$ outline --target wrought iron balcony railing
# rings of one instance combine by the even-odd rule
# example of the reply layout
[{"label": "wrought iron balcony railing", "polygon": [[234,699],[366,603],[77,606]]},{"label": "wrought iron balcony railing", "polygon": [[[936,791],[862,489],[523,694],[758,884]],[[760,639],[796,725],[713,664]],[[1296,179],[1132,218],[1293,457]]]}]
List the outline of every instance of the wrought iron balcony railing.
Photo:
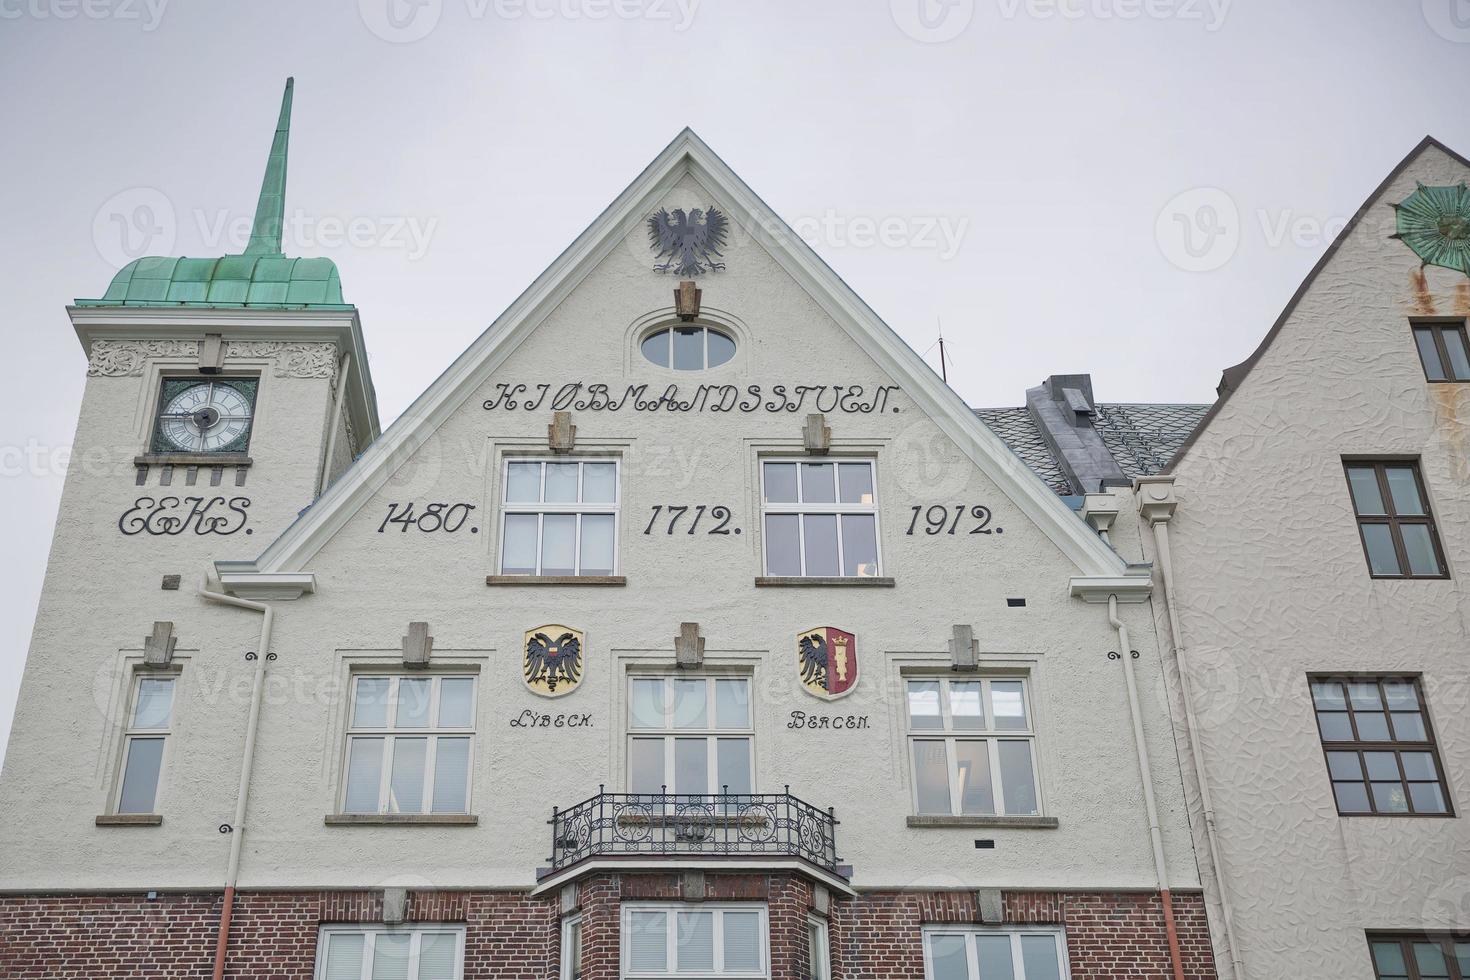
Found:
[{"label": "wrought iron balcony railing", "polygon": [[617,794],[602,792],[568,809],[553,809],[551,873],[590,857],[612,855],[728,856],[761,855],[801,858],[825,870],[838,874],[834,832],[837,822],[831,809],[821,810],[791,795],[788,788],[779,794]]}]

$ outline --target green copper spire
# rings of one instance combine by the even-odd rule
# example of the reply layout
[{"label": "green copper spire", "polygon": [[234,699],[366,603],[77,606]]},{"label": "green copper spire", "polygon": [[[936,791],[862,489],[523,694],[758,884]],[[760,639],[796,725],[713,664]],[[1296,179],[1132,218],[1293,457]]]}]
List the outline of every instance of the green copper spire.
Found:
[{"label": "green copper spire", "polygon": [[288,78],[285,85],[280,112],[254,217],[251,237],[243,254],[249,255],[281,255],[290,120],[294,78]]}]

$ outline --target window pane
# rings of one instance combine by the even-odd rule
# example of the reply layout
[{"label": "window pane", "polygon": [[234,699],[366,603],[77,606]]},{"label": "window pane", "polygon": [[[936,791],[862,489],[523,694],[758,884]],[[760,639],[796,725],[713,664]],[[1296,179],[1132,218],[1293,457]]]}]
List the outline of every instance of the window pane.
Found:
[{"label": "window pane", "polygon": [[423,792],[427,746],[427,738],[396,738],[393,747],[393,761],[390,783],[389,813],[421,813],[423,809]]},{"label": "window pane", "polygon": [[575,536],[576,515],[568,514],[546,514],[542,520],[541,574],[549,576],[569,576],[574,574]]},{"label": "window pane", "polygon": [[793,503],[797,502],[796,481],[796,473],[797,467],[795,463],[782,463],[768,462],[763,464],[764,480],[764,500],[769,503]]},{"label": "window pane", "polygon": [[707,332],[708,354],[708,367],[715,367],[728,362],[733,358],[735,351],[735,345],[732,339],[716,331],[711,330]]},{"label": "window pane", "polygon": [[1369,812],[1370,808],[1368,802],[1367,792],[1363,783],[1334,783],[1333,789],[1338,809],[1340,813],[1356,813]]},{"label": "window pane", "polygon": [[545,464],[545,474],[544,501],[551,503],[575,503],[578,499],[578,478],[580,466],[577,462],[553,462]]},{"label": "window pane", "polygon": [[1373,681],[1365,681],[1363,682],[1354,682],[1348,685],[1349,698],[1352,706],[1355,710],[1370,709],[1381,709],[1382,701],[1377,683]]},{"label": "window pane", "polygon": [[1448,376],[1454,380],[1470,380],[1470,359],[1467,355],[1464,336],[1462,330],[1450,328],[1442,331],[1443,342],[1448,354],[1450,371]]},{"label": "window pane", "polygon": [[583,464],[583,474],[582,501],[589,503],[616,503],[617,466],[613,462],[588,462]]},{"label": "window pane", "polygon": [[378,813],[384,739],[376,736],[375,738],[353,738],[350,743],[344,813]]},{"label": "window pane", "polygon": [[700,328],[679,327],[673,331],[673,367],[677,370],[701,370],[704,366],[704,330]]},{"label": "window pane", "polygon": [[667,956],[667,912],[635,911],[629,912],[629,964],[633,971],[665,972]]},{"label": "window pane", "polygon": [[118,813],[152,813],[155,801],[165,740],[161,738],[134,738],[129,740],[122,787],[118,809]]},{"label": "window pane", "polygon": [[374,938],[372,970],[371,974],[372,980],[408,980],[410,934],[405,933],[378,932]]},{"label": "window pane", "polygon": [[981,701],[982,686],[980,682],[951,682],[949,686],[949,698],[952,722],[952,728],[959,730],[983,730],[985,725]]},{"label": "window pane", "polygon": [[1323,739],[1327,741],[1353,741],[1353,735],[1347,712],[1325,712],[1318,712],[1318,719]]},{"label": "window pane", "polygon": [[808,967],[808,975],[811,980],[829,980],[827,968],[826,935],[825,929],[815,922],[808,922],[808,942],[809,948]]},{"label": "window pane", "polygon": [[1429,327],[1416,327],[1413,331],[1415,340],[1425,371],[1427,379],[1431,381],[1444,381],[1446,377],[1441,359],[1436,346],[1433,329]]},{"label": "window pane", "polygon": [[707,740],[703,738],[677,738],[675,742],[675,767],[674,792],[681,794],[705,794],[710,791],[708,776],[708,751]]},{"label": "window pane", "polygon": [[839,499],[843,503],[871,505],[874,501],[872,478],[872,466],[868,463],[838,463]]},{"label": "window pane", "polygon": [[955,744],[955,755],[959,778],[960,810],[961,814],[995,814],[995,809],[987,743],[983,741],[957,740]]},{"label": "window pane", "polygon": [[664,740],[660,738],[636,738],[631,741],[629,764],[631,793],[640,794],[655,794],[660,792],[665,783],[664,768]]},{"label": "window pane", "polygon": [[398,684],[398,700],[395,718],[395,728],[422,728],[428,726],[431,703],[431,678],[400,678]]},{"label": "window pane", "polygon": [[913,751],[917,809],[919,814],[949,814],[951,810],[945,742],[937,740],[913,740]]},{"label": "window pane", "polygon": [[837,548],[837,515],[802,515],[805,552],[805,576],[837,576],[839,572]]},{"label": "window pane", "polygon": [[995,728],[1004,731],[1025,731],[1028,727],[1024,698],[1023,681],[993,681],[991,685],[992,708]]},{"label": "window pane", "polygon": [[749,694],[748,682],[743,679],[716,679],[715,683],[716,727],[723,730],[749,728]]},{"label": "window pane", "polygon": [[1327,757],[1330,776],[1334,779],[1345,780],[1362,780],[1364,776],[1358,754],[1354,752],[1328,752]]},{"label": "window pane", "polygon": [[704,678],[690,679],[675,678],[673,682],[673,726],[678,729],[704,729],[709,728],[707,704],[708,685]]},{"label": "window pane", "polygon": [[1357,712],[1355,716],[1359,739],[1366,741],[1386,741],[1390,738],[1387,725],[1386,716],[1381,712]]},{"label": "window pane", "polygon": [[1433,755],[1428,752],[1403,752],[1400,756],[1404,774],[1408,780],[1438,780],[1438,774]]},{"label": "window pane", "polygon": [[657,678],[640,678],[632,680],[630,703],[631,726],[635,728],[658,729],[664,726],[663,702],[665,686],[664,680]]},{"label": "window pane", "polygon": [[1376,575],[1401,575],[1398,559],[1394,548],[1390,527],[1385,524],[1362,524],[1361,527],[1372,573]]},{"label": "window pane", "polygon": [[1384,678],[1381,682],[1381,686],[1388,705],[1392,710],[1417,710],[1419,703],[1416,687],[1413,681],[1407,678]]},{"label": "window pane", "polygon": [[1377,516],[1386,514],[1375,470],[1373,466],[1351,466],[1347,468],[1353,502],[1357,515],[1366,515]]},{"label": "window pane", "polygon": [[1405,551],[1411,574],[1418,575],[1439,575],[1441,570],[1434,548],[1430,529],[1427,524],[1400,524]]},{"label": "window pane", "polygon": [[717,742],[718,787],[716,791],[742,795],[752,793],[750,766],[750,744],[747,738],[720,738]]},{"label": "window pane", "polygon": [[1366,752],[1363,756],[1368,778],[1372,780],[1398,780],[1400,776],[1396,755],[1392,752]]},{"label": "window pane", "polygon": [[669,349],[670,339],[668,330],[660,330],[650,335],[643,340],[641,347],[644,357],[656,365],[664,367],[669,367]]},{"label": "window pane", "polygon": [[1448,811],[1440,785],[1435,783],[1410,783],[1410,794],[1415,812],[1420,813],[1444,813]]},{"label": "window pane", "polygon": [[843,539],[843,575],[850,576],[872,577],[878,575],[878,561],[876,537],[876,517],[869,515],[843,515],[841,519]]},{"label": "window pane", "polygon": [[1371,783],[1372,797],[1377,811],[1381,813],[1397,813],[1408,812],[1407,795],[1402,784],[1398,782]]},{"label": "window pane", "polygon": [[445,728],[467,728],[472,726],[473,678],[444,678],[440,682],[439,726]]},{"label": "window pane", "polygon": [[1423,721],[1422,715],[1416,712],[1393,712],[1392,721],[1395,737],[1402,741],[1428,741],[1428,736]]},{"label": "window pane", "polygon": [[1341,683],[1327,682],[1313,681],[1311,687],[1314,703],[1318,709],[1343,709],[1347,706]]},{"label": "window pane", "polygon": [[437,740],[432,807],[433,813],[466,813],[468,809],[466,796],[468,773],[470,740],[466,738],[441,738]]},{"label": "window pane", "polygon": [[427,933],[422,936],[417,980],[456,980],[455,973],[456,935],[450,933]]},{"label": "window pane", "polygon": [[975,940],[980,980],[1011,980],[1015,976],[1011,948],[1011,940],[1009,935],[991,935],[989,936],[977,936]]},{"label": "window pane", "polygon": [[509,462],[507,466],[506,501],[512,503],[527,503],[540,501],[540,474],[541,464],[537,462]]},{"label": "window pane", "polygon": [[1425,513],[1413,468],[1404,466],[1388,466],[1385,470],[1395,513],[1399,516],[1421,516]]},{"label": "window pane", "polygon": [[361,980],[363,955],[366,936],[360,933],[331,933],[328,943],[325,970],[325,980]]},{"label": "window pane", "polygon": [[1414,942],[1412,946],[1413,954],[1420,976],[1426,980],[1430,978],[1441,978],[1449,976],[1447,963],[1440,947],[1437,943],[1427,942]]},{"label": "window pane", "polygon": [[612,575],[614,570],[614,539],[615,519],[613,515],[581,515],[580,567],[579,575]]},{"label": "window pane", "polygon": [[801,463],[802,499],[803,503],[828,503],[835,502],[834,464],[828,463]]},{"label": "window pane", "polygon": [[1038,813],[1032,766],[1031,742],[1021,740],[1002,740],[998,745],[1001,780],[1006,813],[1010,815],[1033,815]]},{"label": "window pane", "polygon": [[762,969],[760,926],[760,917],[757,911],[726,911],[723,915],[723,939],[724,965],[726,972],[752,972]]},{"label": "window pane", "polygon": [[1376,942],[1371,945],[1375,964],[1380,977],[1407,977],[1407,970],[1400,942]]},{"label": "window pane", "polygon": [[800,576],[798,515],[767,515],[765,519],[765,543],[767,562],[767,574],[773,576]]},{"label": "window pane", "polygon": [[391,679],[386,677],[358,677],[355,682],[355,690],[353,716],[353,728],[387,728],[387,701]]},{"label": "window pane", "polygon": [[132,727],[136,729],[163,729],[169,726],[174,683],[173,678],[144,678],[139,681],[138,695],[134,713]]},{"label": "window pane", "polygon": [[933,971],[933,980],[969,980],[965,937],[957,935],[932,935],[930,939],[931,960]]},{"label": "window pane", "polygon": [[939,701],[940,685],[938,681],[910,681],[907,687],[910,728],[920,730],[936,730],[942,728],[942,720]]},{"label": "window pane", "polygon": [[537,516],[533,514],[508,514],[505,518],[505,527],[501,571],[505,574],[536,574],[536,554]]},{"label": "window pane", "polygon": [[676,931],[676,969],[681,972],[712,971],[714,967],[713,913],[708,911],[692,912],[681,911],[675,915]]},{"label": "window pane", "polygon": [[1056,940],[1049,936],[1021,936],[1023,968],[1027,980],[1060,980],[1061,975]]}]

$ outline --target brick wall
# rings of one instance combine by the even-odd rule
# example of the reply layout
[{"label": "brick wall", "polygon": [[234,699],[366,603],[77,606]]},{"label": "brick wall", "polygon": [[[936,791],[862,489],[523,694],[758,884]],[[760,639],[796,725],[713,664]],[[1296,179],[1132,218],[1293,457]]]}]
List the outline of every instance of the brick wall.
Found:
[{"label": "brick wall", "polygon": [[[198,893],[146,895],[0,896],[0,976],[8,980],[196,980],[210,977],[221,896]],[[1065,926],[1072,978],[1169,978],[1170,967],[1158,895],[1114,893],[1005,893],[1005,921]],[[420,892],[411,894],[407,917],[412,921],[466,924],[466,980],[555,980],[560,958],[559,896],[506,892]],[[836,980],[923,980],[921,928],[928,923],[977,923],[979,916],[973,893],[873,892],[850,899],[833,895],[829,918],[833,974]],[[241,892],[236,901],[227,974],[233,980],[311,980],[321,923],[375,921],[381,917],[381,892]],[[773,980],[803,980],[808,961],[806,924],[815,899],[812,882],[797,874],[708,874],[702,879],[706,901],[762,901],[769,907]],[[578,885],[578,905],[583,923],[583,980],[618,980],[619,918],[622,901],[681,899],[699,884],[678,874],[603,874],[586,876]],[[1189,980],[1212,980],[1215,976],[1203,903],[1199,895],[1176,895],[1173,900]]]}]

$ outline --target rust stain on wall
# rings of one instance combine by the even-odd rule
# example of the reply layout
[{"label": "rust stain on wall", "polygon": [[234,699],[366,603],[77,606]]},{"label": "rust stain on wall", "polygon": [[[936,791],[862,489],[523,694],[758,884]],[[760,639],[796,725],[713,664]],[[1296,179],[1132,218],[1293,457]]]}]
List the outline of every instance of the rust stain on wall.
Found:
[{"label": "rust stain on wall", "polygon": [[1422,267],[1411,271],[1411,287],[1413,294],[1413,312],[1422,315],[1433,315],[1436,311],[1433,297],[1430,293],[1424,271]]},{"label": "rust stain on wall", "polygon": [[1456,284],[1453,305],[1453,311],[1457,314],[1470,316],[1470,280]]},{"label": "rust stain on wall", "polygon": [[1470,414],[1470,389],[1465,384],[1428,384],[1434,409],[1436,427],[1450,452],[1456,476],[1461,480],[1470,479],[1470,454],[1466,451],[1470,443],[1470,430],[1465,421]]}]

